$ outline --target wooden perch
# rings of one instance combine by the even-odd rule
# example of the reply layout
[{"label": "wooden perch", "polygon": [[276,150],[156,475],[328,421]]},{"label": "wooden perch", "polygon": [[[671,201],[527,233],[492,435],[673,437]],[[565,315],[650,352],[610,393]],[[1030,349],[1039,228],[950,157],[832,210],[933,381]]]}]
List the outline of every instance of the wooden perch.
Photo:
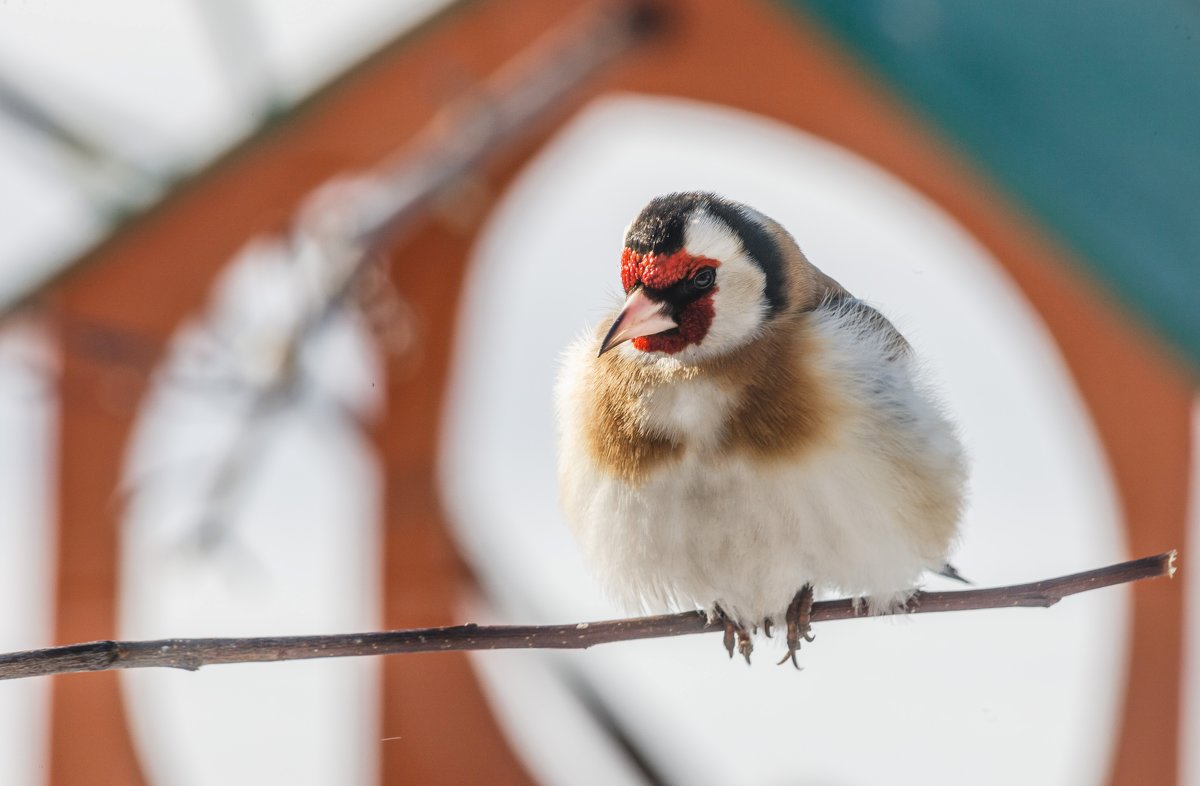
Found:
[{"label": "wooden perch", "polygon": [[[611,642],[677,636],[723,631],[721,624],[710,624],[702,611],[577,624],[529,626],[481,626],[473,624],[436,628],[350,634],[240,638],[168,639],[145,641],[99,641],[0,655],[0,679],[116,669],[167,667],[194,670],[206,665],[439,651],[535,648],[580,649]],[[909,614],[1011,607],[1050,607],[1067,596],[1114,585],[1163,576],[1174,576],[1176,551],[1042,581],[996,588],[935,592],[918,591],[899,614]],[[866,616],[849,598],[814,603],[812,622],[816,623]]]}]

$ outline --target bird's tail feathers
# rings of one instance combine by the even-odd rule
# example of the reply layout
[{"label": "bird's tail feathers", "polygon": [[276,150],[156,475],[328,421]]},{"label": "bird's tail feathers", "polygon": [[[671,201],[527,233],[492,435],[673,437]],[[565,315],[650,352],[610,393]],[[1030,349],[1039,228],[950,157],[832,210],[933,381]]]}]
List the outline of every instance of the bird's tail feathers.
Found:
[{"label": "bird's tail feathers", "polygon": [[953,565],[946,563],[940,569],[936,571],[938,575],[948,578],[969,586],[974,584],[959,573],[959,571]]}]

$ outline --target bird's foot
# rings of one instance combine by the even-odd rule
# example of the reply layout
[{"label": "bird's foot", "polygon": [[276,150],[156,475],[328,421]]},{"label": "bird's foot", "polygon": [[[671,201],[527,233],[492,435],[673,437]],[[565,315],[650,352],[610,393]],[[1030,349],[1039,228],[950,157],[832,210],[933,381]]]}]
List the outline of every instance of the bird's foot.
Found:
[{"label": "bird's foot", "polygon": [[791,661],[792,665],[799,671],[800,667],[796,658],[796,654],[800,648],[801,640],[812,642],[815,638],[811,628],[811,614],[814,600],[812,585],[806,584],[795,596],[789,605],[785,616],[787,632],[786,636],[787,652],[778,665]]},{"label": "bird's foot", "polygon": [[719,605],[714,604],[714,618],[724,626],[724,636],[723,643],[731,659],[734,655],[735,649],[743,656],[747,664],[751,664],[751,655],[753,648],[750,632],[743,626],[734,621]]}]

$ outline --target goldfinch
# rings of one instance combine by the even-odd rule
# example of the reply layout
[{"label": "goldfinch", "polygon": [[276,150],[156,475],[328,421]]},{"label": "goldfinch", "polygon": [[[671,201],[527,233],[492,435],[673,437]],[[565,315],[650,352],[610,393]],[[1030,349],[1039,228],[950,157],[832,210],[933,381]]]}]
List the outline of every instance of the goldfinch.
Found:
[{"label": "goldfinch", "polygon": [[701,608],[725,626],[725,647],[750,659],[752,633],[786,623],[787,662],[811,635],[809,624],[814,593],[843,593],[865,600],[872,611],[890,610],[906,602],[926,570],[957,577],[947,562],[963,507],[966,461],[955,429],[925,384],[909,344],[886,318],[809,262],[789,233],[767,215],[714,194],[690,191],[652,199],[626,230],[620,264],[624,306],[567,349],[556,388],[560,487],[563,509],[593,571],[611,595],[635,612]]}]

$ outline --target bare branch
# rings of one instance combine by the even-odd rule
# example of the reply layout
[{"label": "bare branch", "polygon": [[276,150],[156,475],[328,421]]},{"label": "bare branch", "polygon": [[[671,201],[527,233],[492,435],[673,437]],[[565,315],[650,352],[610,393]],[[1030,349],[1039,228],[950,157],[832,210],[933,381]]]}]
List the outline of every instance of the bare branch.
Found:
[{"label": "bare branch", "polygon": [[[578,624],[531,626],[480,626],[473,624],[436,628],[350,634],[253,638],[171,639],[144,641],[101,641],[0,655],[0,679],[119,669],[166,667],[194,670],[207,665],[422,652],[503,649],[580,649],[611,642],[679,636],[723,631],[721,624],[711,625],[702,611]],[[1066,596],[1124,583],[1175,574],[1176,551],[1061,577],[1025,584],[975,590],[916,593],[905,608],[894,613],[907,614],[1013,607],[1050,607]],[[865,616],[849,598],[814,603],[812,622],[817,623]]]}]

